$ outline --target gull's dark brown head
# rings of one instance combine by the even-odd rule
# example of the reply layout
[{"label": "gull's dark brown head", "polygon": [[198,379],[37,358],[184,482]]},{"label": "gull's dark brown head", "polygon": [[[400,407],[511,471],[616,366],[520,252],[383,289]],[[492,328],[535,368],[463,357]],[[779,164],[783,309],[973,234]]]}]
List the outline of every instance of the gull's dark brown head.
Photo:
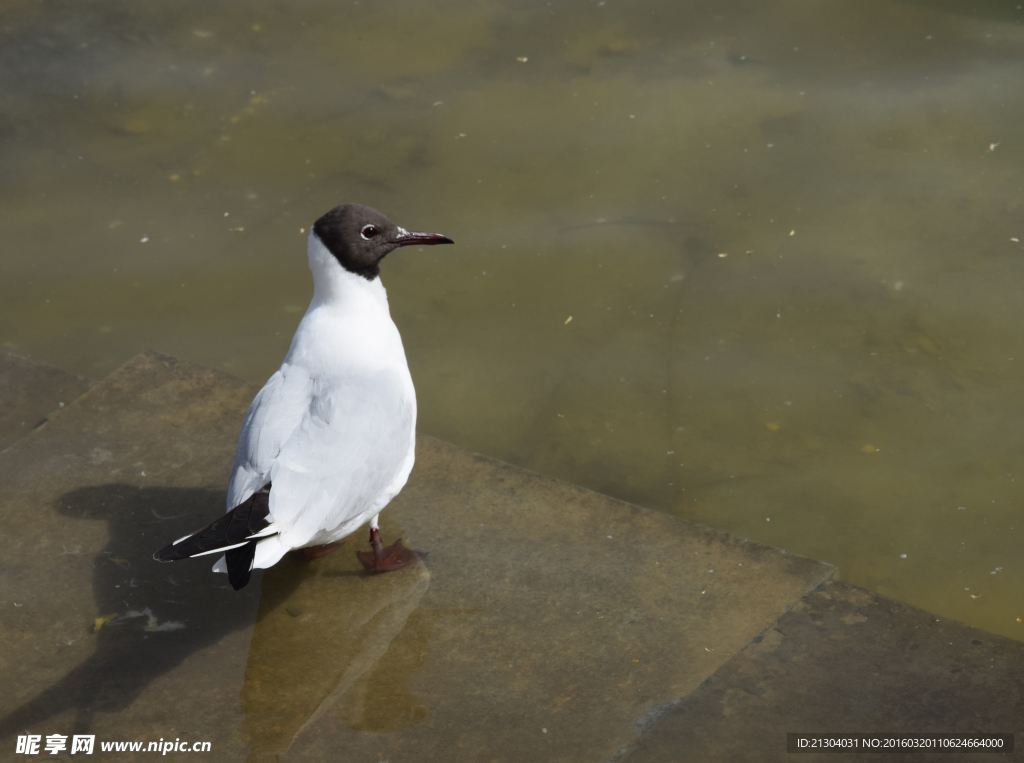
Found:
[{"label": "gull's dark brown head", "polygon": [[372,280],[379,276],[379,262],[390,252],[399,247],[414,245],[453,244],[452,240],[440,234],[408,231],[394,224],[381,212],[366,206],[355,204],[345,204],[336,207],[322,216],[313,224],[313,231],[323,244],[346,270]]}]

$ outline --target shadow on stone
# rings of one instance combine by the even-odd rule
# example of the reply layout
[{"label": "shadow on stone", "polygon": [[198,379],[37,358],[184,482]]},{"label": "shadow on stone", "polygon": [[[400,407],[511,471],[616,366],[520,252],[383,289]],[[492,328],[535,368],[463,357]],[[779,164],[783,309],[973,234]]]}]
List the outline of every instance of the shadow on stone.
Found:
[{"label": "shadow on stone", "polygon": [[260,580],[256,576],[244,591],[235,593],[225,577],[210,572],[214,557],[163,564],[151,560],[154,550],[205,523],[224,509],[225,493],[204,489],[138,488],[120,483],[72,490],[58,498],[57,511],[63,516],[108,522],[109,542],[94,558],[92,584],[95,608],[82,597],[80,610],[61,613],[62,619],[93,619],[93,612],[100,613],[92,628],[96,642],[95,651],[86,661],[0,721],[0,739],[40,725],[46,719],[69,710],[75,710],[75,734],[90,731],[94,713],[114,713],[127,709],[151,682],[179,666],[189,656],[221,640],[226,634],[252,625],[259,596]]}]

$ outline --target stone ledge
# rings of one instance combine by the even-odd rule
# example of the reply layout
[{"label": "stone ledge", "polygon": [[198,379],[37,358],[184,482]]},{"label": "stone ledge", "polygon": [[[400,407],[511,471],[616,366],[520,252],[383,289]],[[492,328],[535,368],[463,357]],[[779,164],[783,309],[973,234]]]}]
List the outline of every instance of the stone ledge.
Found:
[{"label": "stone ledge", "polygon": [[45,423],[55,410],[60,411],[62,406],[69,404],[87,391],[92,383],[82,377],[9,353],[0,354],[0,453],[14,442]]},{"label": "stone ledge", "polygon": [[[1024,721],[1024,643],[991,634],[847,584],[835,582],[819,587],[724,665],[698,689],[681,700],[621,759],[622,763],[666,763],[685,760],[745,762],[791,761],[786,749],[786,732],[823,733],[1016,733],[1019,745]],[[928,761],[963,761],[963,753],[928,753]],[[904,759],[904,755],[862,754],[856,760]],[[1016,760],[1024,756],[1020,751],[1005,757]]]},{"label": "stone ledge", "polygon": [[[326,761],[343,748],[352,759],[429,760],[606,760],[633,743],[665,707],[690,693],[809,591],[833,576],[835,568],[585,490],[421,436],[410,484],[385,513],[387,541],[400,534],[431,554],[425,567],[369,578],[356,567],[353,551],[366,543],[358,532],[338,552],[305,565],[279,564],[237,595],[204,559],[161,565],[149,559],[154,549],[222,512],[226,482],[239,425],[256,388],[226,374],[148,352],[134,359],[69,406],[59,418],[6,453],[0,483],[6,527],[0,572],[13,616],[1,634],[8,691],[0,700],[0,733],[89,731],[107,739],[195,738],[214,742],[220,760],[262,759]],[[260,580],[273,595],[257,599]]]}]

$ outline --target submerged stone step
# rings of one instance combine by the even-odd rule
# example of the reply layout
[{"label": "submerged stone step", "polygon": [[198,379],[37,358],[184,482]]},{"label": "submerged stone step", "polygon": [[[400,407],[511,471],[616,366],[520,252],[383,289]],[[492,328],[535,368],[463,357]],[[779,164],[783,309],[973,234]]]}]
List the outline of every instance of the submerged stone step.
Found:
[{"label": "submerged stone step", "polygon": [[[844,583],[834,582],[819,587],[718,670],[716,674],[674,707],[621,759],[621,763],[674,763],[681,760],[745,762],[790,761],[786,733],[880,734],[1016,734],[1019,746],[1024,725],[1024,643],[988,633]],[[964,753],[929,748],[928,761],[963,761]],[[854,759],[904,759],[903,755],[886,756],[883,751]],[[1009,759],[1024,758],[1018,747]]]},{"label": "submerged stone step", "polygon": [[425,564],[377,577],[364,574],[352,552],[367,545],[362,532],[348,538],[337,552],[309,563],[288,559],[236,593],[210,569],[213,558],[160,564],[149,559],[154,550],[222,513],[230,464],[242,416],[256,388],[223,373],[147,352],[128,363],[74,403],[53,423],[0,456],[0,494],[6,531],[0,539],[5,612],[0,646],[6,690],[0,701],[0,733],[95,733],[98,740],[188,739],[212,742],[218,760],[335,760],[392,760],[603,761],[622,754],[650,726],[813,589],[833,576],[833,567],[603,496],[420,436],[411,482],[383,516],[385,543],[403,535],[408,545],[431,553]]},{"label": "submerged stone step", "polygon": [[[415,475],[390,510],[415,547],[428,550],[431,585],[419,604],[422,616],[405,642],[420,652],[404,674],[384,658],[379,669],[391,673],[364,687],[364,699],[349,697],[345,708],[305,730],[284,760],[325,760],[333,749],[348,749],[355,759],[424,760],[496,760],[605,761],[631,742],[674,700],[691,692],[733,654],[809,590],[833,575],[833,567],[641,508],[456,448],[427,437],[420,437]],[[381,701],[399,690],[408,698],[404,704]]]},{"label": "submerged stone step", "polygon": [[50,413],[72,402],[89,389],[92,383],[83,378],[11,353],[2,353],[0,357],[0,452],[5,449],[18,439],[45,423]]}]

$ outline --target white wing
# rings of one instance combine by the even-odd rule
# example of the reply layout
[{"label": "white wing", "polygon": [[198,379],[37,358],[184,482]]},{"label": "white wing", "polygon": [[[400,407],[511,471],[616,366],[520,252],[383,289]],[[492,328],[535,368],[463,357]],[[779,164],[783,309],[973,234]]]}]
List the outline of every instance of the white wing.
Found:
[{"label": "white wing", "polygon": [[308,373],[301,367],[285,364],[271,377],[249,406],[240,434],[228,489],[227,506],[228,511],[244,501],[269,481],[271,468],[283,445],[298,427],[309,409],[312,381]]},{"label": "white wing", "polygon": [[321,531],[331,531],[348,521],[362,518],[379,510],[393,495],[394,484],[404,469],[408,469],[414,434],[415,402],[407,377],[392,371],[382,371],[372,375],[322,378],[313,380],[311,401],[301,422],[284,444],[270,470],[271,482],[270,513],[285,545],[293,548],[305,545]]}]

